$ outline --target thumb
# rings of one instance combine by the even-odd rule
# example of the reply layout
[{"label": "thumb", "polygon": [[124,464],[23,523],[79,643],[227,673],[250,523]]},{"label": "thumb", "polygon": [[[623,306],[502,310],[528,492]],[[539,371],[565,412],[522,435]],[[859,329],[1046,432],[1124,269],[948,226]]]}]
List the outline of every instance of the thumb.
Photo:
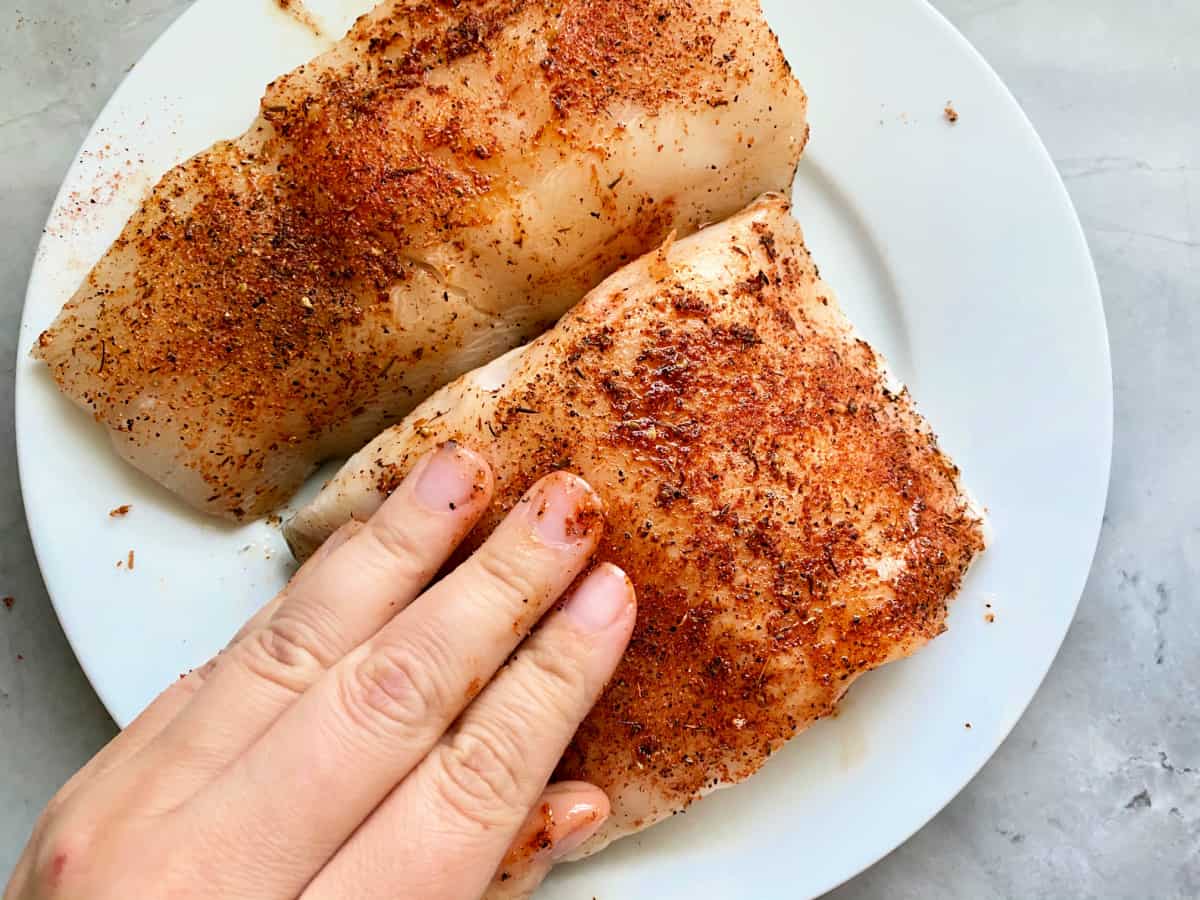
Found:
[{"label": "thumb", "polygon": [[609,816],[611,809],[607,796],[597,787],[582,782],[567,782],[548,786],[523,825],[482,900],[525,900],[533,895],[554,866],[562,861],[595,834]]}]

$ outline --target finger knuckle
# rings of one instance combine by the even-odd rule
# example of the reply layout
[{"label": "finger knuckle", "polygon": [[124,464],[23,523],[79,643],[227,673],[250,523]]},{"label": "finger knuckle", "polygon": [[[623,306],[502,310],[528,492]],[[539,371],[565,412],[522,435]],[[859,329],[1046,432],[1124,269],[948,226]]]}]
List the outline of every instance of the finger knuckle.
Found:
[{"label": "finger knuckle", "polygon": [[75,817],[62,817],[46,824],[34,858],[33,872],[37,883],[36,887],[41,890],[36,896],[57,897],[75,896],[75,890],[83,885],[103,883],[96,870],[99,857],[95,845],[96,832],[84,827]]},{"label": "finger knuckle", "polygon": [[372,556],[386,566],[392,574],[404,580],[423,582],[428,580],[434,573],[429,571],[434,548],[427,542],[422,540],[408,522],[398,520],[395,516],[379,516],[371,522],[364,532],[376,546],[379,552]]},{"label": "finger knuckle", "polygon": [[131,822],[96,817],[95,807],[71,801],[39,826],[9,888],[12,896],[40,898],[44,900],[126,900],[136,897],[191,895],[187,884],[178,883],[179,860],[164,852],[166,848],[144,829]]},{"label": "finger knuckle", "polygon": [[321,642],[311,629],[294,620],[278,619],[253,632],[238,645],[240,662],[257,677],[295,693],[303,693],[326,669],[325,654],[321,649]]},{"label": "finger knuckle", "polygon": [[585,658],[576,646],[567,645],[549,646],[536,644],[520,653],[517,664],[524,670],[522,679],[527,682],[530,693],[552,707],[563,717],[578,715],[578,710],[587,704],[591,691]]},{"label": "finger knuckle", "polygon": [[514,742],[499,731],[474,728],[461,730],[445,746],[440,755],[437,782],[441,802],[458,817],[481,828],[490,828],[511,823],[514,818],[520,818],[525,805],[522,754]]},{"label": "finger knuckle", "polygon": [[397,731],[414,731],[428,726],[445,706],[443,690],[429,660],[409,646],[386,646],[377,648],[351,669],[343,692],[345,696],[344,704],[353,721],[361,728],[371,731],[382,730],[389,733]]},{"label": "finger knuckle", "polygon": [[505,601],[517,605],[540,599],[546,588],[538,583],[534,570],[520,554],[503,554],[485,544],[476,554],[475,561],[485,586]]}]

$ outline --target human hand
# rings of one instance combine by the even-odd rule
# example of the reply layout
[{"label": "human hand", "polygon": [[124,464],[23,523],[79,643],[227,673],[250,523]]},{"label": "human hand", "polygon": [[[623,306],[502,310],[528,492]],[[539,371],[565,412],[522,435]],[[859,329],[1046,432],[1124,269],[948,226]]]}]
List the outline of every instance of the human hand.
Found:
[{"label": "human hand", "polygon": [[635,594],[623,572],[609,565],[597,567],[533,635],[527,635],[587,567],[602,530],[601,502],[583,480],[558,472],[537,484],[475,555],[433,586],[425,589],[491,502],[494,479],[481,456],[448,444],[424,459],[369,523],[351,523],[335,534],[215,660],[173,685],[63,788],[44,813],[4,895],[7,900],[128,900],[132,898],[413,898],[441,900],[526,896],[554,863],[593,834],[608,814],[608,800],[597,788],[582,784],[546,785],[558,760],[623,654],[635,621]]}]

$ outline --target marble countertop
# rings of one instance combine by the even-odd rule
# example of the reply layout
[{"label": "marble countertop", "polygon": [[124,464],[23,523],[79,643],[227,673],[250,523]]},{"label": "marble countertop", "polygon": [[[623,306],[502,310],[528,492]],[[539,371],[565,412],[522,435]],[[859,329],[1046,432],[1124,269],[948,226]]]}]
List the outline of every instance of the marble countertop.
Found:
[{"label": "marble countertop", "polygon": [[[1192,898],[1200,896],[1200,573],[1200,417],[1200,5],[1193,0],[935,0],[937,5],[989,59],[1028,111],[1062,172],[1088,234],[1102,284],[1114,356],[1117,434],[1109,507],[1095,565],[1079,613],[1061,654],[1028,714],[982,774],[935,820],[884,861],[831,895],[838,900],[869,898]],[[0,422],[13,422],[13,372],[21,302],[38,238],[58,186],[86,131],[121,76],[190,0],[0,0]],[[11,423],[0,434],[0,594],[16,598],[11,609],[0,609],[0,880],[6,879],[37,814],[61,783],[116,731],[79,670],[49,605],[25,527]]]}]

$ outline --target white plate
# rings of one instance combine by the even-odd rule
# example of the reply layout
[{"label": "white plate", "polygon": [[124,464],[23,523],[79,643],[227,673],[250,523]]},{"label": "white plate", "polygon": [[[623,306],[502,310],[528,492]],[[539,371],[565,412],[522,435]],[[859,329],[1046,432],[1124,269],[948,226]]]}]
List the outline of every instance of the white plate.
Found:
[{"label": "white plate", "polygon": [[[1033,697],[1069,626],[1088,572],[1104,508],[1111,446],[1111,378],[1104,318],[1093,266],[1069,197],[1034,131],[1000,81],[962,37],[920,0],[766,0],[767,13],[811,99],[813,139],[799,178],[797,211],[820,265],[854,319],[904,377],[993,518],[995,544],[971,575],[951,617],[951,631],[914,659],[871,675],[852,691],[840,716],[800,737],[748,785],[706,800],[690,813],[554,877],[547,898],[808,897],[828,890],[888,853],[946,804],[994,752]],[[200,518],[116,459],[100,429],[58,394],[46,372],[26,357],[18,369],[18,438],[25,500],[41,567],[63,625],[95,689],[119,723],[127,723],[166,683],[210,656],[288,575],[289,559],[277,529],[263,523],[234,528]],[[314,55],[324,42],[279,13],[273,0],[198,0],[133,70],[102,115],[64,185],[31,277],[21,339],[28,348],[114,237],[155,177],[188,155],[244,129],[267,80]],[[333,28],[343,28],[370,0],[309,0]],[[942,114],[948,99],[962,115],[953,127]],[[107,511],[129,502],[131,515],[112,520]],[[122,564],[133,549],[135,571]]]}]

